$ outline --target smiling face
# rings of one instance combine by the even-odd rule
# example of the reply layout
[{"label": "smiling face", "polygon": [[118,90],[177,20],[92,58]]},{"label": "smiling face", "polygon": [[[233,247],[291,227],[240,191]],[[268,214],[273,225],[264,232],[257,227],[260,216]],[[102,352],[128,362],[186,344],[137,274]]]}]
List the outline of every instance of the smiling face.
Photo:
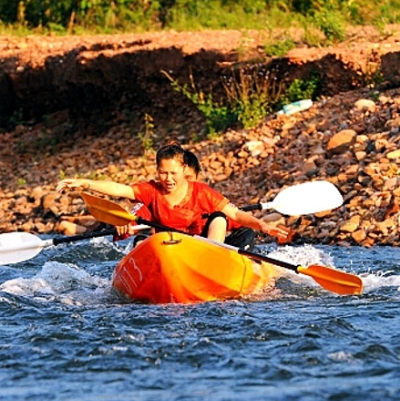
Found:
[{"label": "smiling face", "polygon": [[174,192],[182,186],[182,185],[186,183],[185,174],[185,165],[180,161],[176,159],[162,159],[159,164],[157,171],[159,180],[164,189],[168,193]]}]

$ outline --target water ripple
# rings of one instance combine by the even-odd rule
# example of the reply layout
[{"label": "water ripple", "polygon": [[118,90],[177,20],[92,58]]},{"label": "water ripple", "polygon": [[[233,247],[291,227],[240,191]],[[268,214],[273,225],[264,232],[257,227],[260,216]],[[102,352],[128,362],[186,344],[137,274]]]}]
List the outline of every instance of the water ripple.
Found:
[{"label": "water ripple", "polygon": [[233,401],[246,399],[281,401],[360,400],[397,400],[399,390],[400,326],[398,322],[400,279],[399,250],[394,248],[377,249],[302,246],[258,247],[262,251],[293,264],[322,264],[362,275],[365,291],[361,296],[341,297],[324,290],[310,278],[283,270],[275,288],[270,288],[255,296],[238,300],[187,305],[147,305],[123,302],[111,290],[111,273],[118,260],[130,250],[130,242],[115,243],[103,238],[82,244],[53,247],[45,250],[34,259],[14,266],[3,266],[0,272],[0,374],[2,380],[1,400],[108,400],[178,401],[194,400]]}]

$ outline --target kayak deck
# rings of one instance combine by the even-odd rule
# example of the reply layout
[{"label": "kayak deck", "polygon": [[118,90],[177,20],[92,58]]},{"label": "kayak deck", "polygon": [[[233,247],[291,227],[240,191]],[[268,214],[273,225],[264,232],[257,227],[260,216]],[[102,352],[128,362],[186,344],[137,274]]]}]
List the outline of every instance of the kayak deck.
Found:
[{"label": "kayak deck", "polygon": [[124,257],[114,270],[112,286],[131,300],[157,304],[168,303],[189,303],[230,299],[255,293],[268,285],[274,285],[275,267],[265,263],[256,263],[234,251],[200,239],[180,233],[163,232],[152,235],[133,249],[129,254]]}]

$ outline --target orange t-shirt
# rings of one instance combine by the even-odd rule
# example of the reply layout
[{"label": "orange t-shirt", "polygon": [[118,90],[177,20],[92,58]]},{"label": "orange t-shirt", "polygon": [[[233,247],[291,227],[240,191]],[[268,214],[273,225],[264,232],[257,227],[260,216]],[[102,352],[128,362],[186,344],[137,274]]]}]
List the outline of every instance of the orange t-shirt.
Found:
[{"label": "orange t-shirt", "polygon": [[188,182],[188,190],[186,196],[179,205],[171,206],[162,194],[163,190],[160,183],[153,180],[148,182],[132,185],[136,200],[143,203],[149,210],[152,216],[151,221],[186,232],[197,235],[201,234],[203,228],[206,222],[201,215],[211,213],[215,211],[220,211],[230,202],[227,198],[204,183],[198,182]]}]

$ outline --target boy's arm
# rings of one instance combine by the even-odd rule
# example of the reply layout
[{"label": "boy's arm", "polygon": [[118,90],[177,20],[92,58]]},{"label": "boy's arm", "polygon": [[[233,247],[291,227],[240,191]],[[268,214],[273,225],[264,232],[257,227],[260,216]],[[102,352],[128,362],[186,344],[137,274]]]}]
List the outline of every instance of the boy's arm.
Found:
[{"label": "boy's arm", "polygon": [[135,195],[133,190],[131,186],[117,183],[112,181],[104,181],[84,179],[66,179],[59,182],[57,186],[57,191],[61,192],[66,189],[70,189],[79,188],[85,190],[90,190],[98,192],[110,196],[127,198],[135,201]]}]

